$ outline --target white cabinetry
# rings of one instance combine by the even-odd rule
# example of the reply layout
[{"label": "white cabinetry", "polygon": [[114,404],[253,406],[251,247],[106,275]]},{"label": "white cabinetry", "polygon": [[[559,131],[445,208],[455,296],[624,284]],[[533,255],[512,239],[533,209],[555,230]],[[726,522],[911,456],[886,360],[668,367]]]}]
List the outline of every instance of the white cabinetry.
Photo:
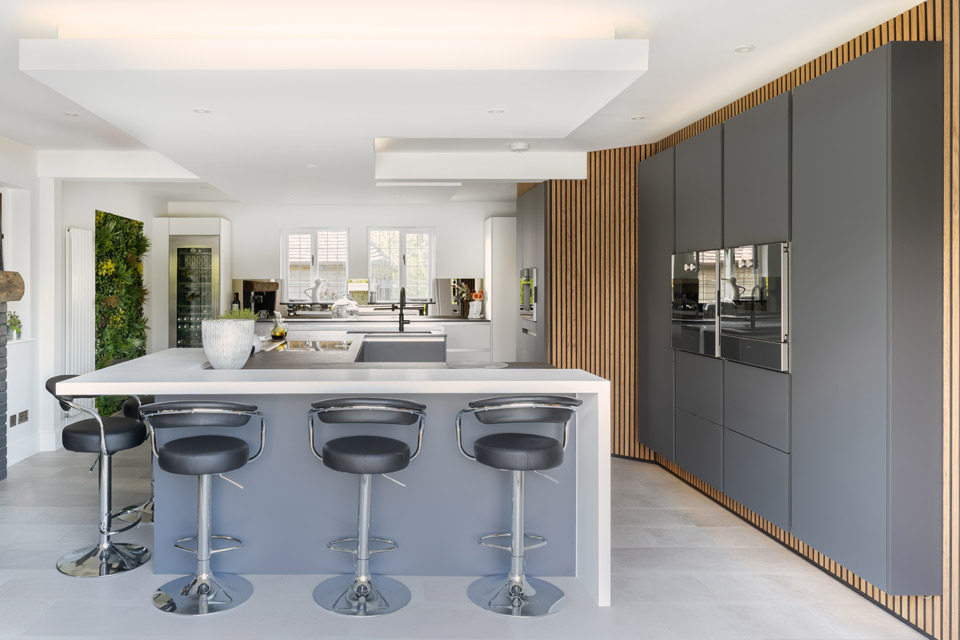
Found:
[{"label": "white cabinetry", "polygon": [[482,322],[464,322],[444,323],[442,327],[447,336],[447,362],[466,361],[491,361],[491,323]]}]

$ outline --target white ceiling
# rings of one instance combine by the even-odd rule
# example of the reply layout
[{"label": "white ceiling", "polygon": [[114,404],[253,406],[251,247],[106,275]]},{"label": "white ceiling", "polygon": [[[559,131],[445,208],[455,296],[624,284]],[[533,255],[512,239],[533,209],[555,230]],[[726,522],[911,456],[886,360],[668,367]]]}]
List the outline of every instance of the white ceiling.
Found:
[{"label": "white ceiling", "polygon": [[[38,149],[154,149],[237,201],[269,203],[398,202],[448,201],[509,198],[511,186],[479,183],[465,168],[461,187],[375,187],[374,167],[376,153],[447,152],[455,172],[457,152],[485,152],[494,166],[512,140],[529,141],[529,153],[579,152],[655,141],[919,2],[913,0],[467,0],[329,2],[325,0],[1,0],[0,5],[0,135]],[[19,40],[58,38],[41,56],[28,42],[20,59]],[[649,69],[635,52],[636,38],[649,41]],[[391,39],[401,40],[385,53],[378,46]],[[736,54],[734,47],[756,45],[752,53]],[[621,56],[601,47],[625,47]]]}]

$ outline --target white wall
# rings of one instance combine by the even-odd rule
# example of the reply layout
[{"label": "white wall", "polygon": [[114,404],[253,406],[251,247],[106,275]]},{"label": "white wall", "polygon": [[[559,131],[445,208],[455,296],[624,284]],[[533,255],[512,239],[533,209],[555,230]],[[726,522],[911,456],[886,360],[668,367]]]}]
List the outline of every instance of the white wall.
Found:
[{"label": "white wall", "polygon": [[7,448],[8,464],[13,464],[38,451],[42,421],[38,413],[39,396],[35,374],[38,344],[36,317],[36,283],[33,275],[31,246],[34,232],[32,228],[36,203],[36,151],[4,138],[0,138],[0,191],[3,195],[2,201],[4,270],[19,272],[24,280],[26,290],[21,301],[8,303],[8,310],[16,311],[23,322],[22,342],[7,345],[7,396],[8,414],[28,411],[30,420],[7,431]]},{"label": "white wall", "polygon": [[367,227],[383,226],[434,227],[436,243],[436,278],[482,277],[484,270],[484,221],[488,216],[515,215],[515,203],[451,203],[420,205],[283,205],[275,207],[233,203],[179,202],[168,205],[170,216],[217,216],[229,219],[233,224],[233,278],[281,278],[281,229],[299,227],[349,227],[349,278],[367,278]]}]

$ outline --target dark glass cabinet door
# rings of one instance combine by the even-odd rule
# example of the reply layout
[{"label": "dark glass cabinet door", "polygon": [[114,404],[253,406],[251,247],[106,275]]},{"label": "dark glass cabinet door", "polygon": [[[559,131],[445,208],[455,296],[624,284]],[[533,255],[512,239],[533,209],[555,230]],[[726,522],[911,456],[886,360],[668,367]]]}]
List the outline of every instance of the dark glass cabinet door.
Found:
[{"label": "dark glass cabinet door", "polygon": [[212,319],[216,311],[216,302],[213,290],[213,252],[211,248],[190,247],[177,249],[176,266],[176,312],[177,316],[176,347],[202,347],[201,327],[202,319]]},{"label": "dark glass cabinet door", "polygon": [[718,255],[718,251],[700,251],[676,254],[672,258],[672,346],[680,350],[712,356],[716,356],[716,344]]}]

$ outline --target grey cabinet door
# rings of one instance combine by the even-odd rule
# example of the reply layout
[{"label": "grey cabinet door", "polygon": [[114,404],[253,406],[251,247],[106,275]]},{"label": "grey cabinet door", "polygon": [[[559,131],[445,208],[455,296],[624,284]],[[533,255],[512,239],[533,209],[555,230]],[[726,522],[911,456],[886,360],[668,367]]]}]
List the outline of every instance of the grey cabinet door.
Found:
[{"label": "grey cabinet door", "polygon": [[791,92],[785,92],[723,123],[723,235],[724,247],[730,247],[790,241],[790,120]]},{"label": "grey cabinet door", "polygon": [[676,431],[676,463],[697,477],[719,490],[724,490],[723,481],[723,427],[677,408],[675,417]]},{"label": "grey cabinet door", "polygon": [[890,594],[932,594],[941,591],[941,440],[940,411],[941,270],[930,257],[942,255],[942,242],[934,226],[941,224],[942,168],[940,50],[935,43],[898,43],[886,45],[795,89],[793,112],[792,401],[792,525],[794,535]]},{"label": "grey cabinet door", "polygon": [[790,531],[790,455],[728,429],[724,430],[723,490],[726,494],[786,531]]},{"label": "grey cabinet door", "polygon": [[722,124],[716,126],[676,145],[676,253],[717,249],[722,247],[723,167],[723,135]]},{"label": "grey cabinet door", "polygon": [[671,346],[670,285],[670,261],[674,240],[674,149],[668,149],[641,162],[638,167],[637,191],[638,195],[638,244],[637,259],[641,285],[637,292],[639,298],[637,346],[638,376],[638,429],[640,442],[669,459],[674,461],[674,397],[673,354]]},{"label": "grey cabinet door", "polygon": [[675,350],[676,376],[676,407],[717,424],[723,424],[723,379],[724,361],[714,358]]},{"label": "grey cabinet door", "polygon": [[728,361],[724,363],[723,407],[724,413],[723,424],[727,428],[776,448],[786,453],[790,453],[790,375]]}]

